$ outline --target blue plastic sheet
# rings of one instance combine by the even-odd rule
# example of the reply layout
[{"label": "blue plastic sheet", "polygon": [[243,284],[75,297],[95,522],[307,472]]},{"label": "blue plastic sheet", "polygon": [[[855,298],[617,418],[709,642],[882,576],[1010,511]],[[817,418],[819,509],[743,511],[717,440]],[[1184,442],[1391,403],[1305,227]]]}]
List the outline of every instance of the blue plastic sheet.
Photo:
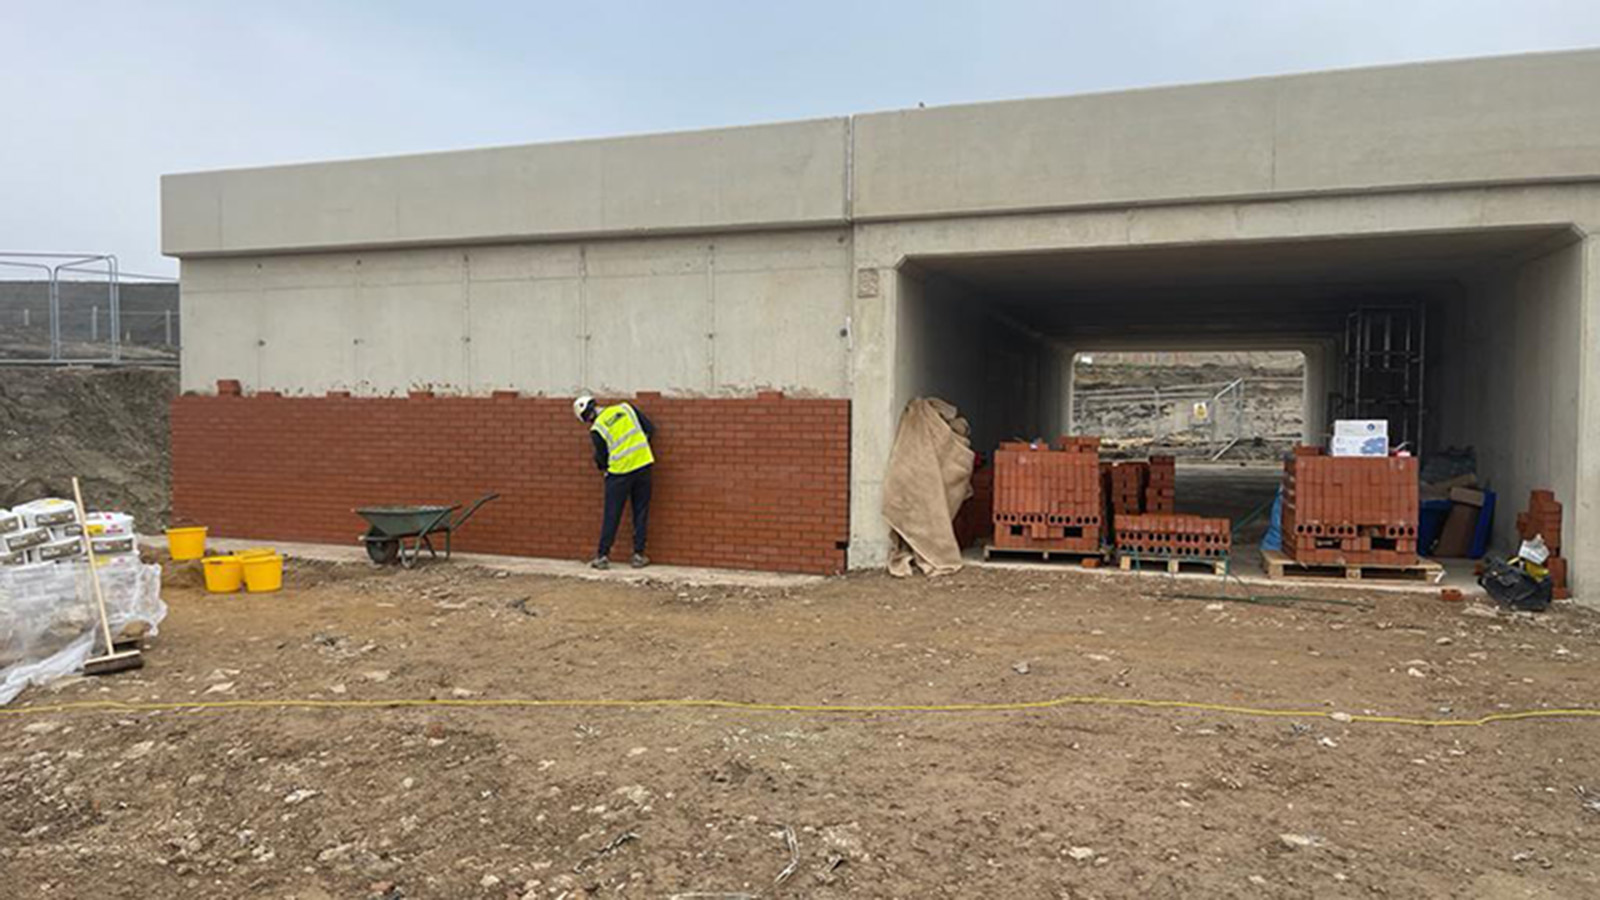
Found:
[{"label": "blue plastic sheet", "polygon": [[1270,511],[1269,525],[1261,543],[1261,550],[1266,551],[1282,551],[1282,519],[1283,489],[1280,483]]}]

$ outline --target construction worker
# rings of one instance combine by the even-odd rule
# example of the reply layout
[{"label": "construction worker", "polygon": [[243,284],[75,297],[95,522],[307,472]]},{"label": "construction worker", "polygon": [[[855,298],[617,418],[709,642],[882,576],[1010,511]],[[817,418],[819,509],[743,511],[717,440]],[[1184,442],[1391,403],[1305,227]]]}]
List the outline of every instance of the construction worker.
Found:
[{"label": "construction worker", "polygon": [[651,421],[629,403],[620,403],[600,408],[592,396],[577,397],[573,405],[574,412],[581,421],[589,425],[596,466],[605,474],[603,523],[596,556],[589,565],[596,569],[609,569],[609,553],[619,525],[624,505],[631,502],[633,522],[633,553],[630,564],[635,568],[643,568],[651,562],[645,555],[654,458],[649,441],[655,430]]}]

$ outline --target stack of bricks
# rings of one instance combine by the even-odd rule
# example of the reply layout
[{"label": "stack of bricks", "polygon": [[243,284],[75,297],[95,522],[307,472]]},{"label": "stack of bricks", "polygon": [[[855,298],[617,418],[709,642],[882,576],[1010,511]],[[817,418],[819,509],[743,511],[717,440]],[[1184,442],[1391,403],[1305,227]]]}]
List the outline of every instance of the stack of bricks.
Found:
[{"label": "stack of bricks", "polygon": [[1149,459],[1143,511],[1152,514],[1172,514],[1175,510],[1175,457],[1168,455],[1154,455]]},{"label": "stack of bricks", "polygon": [[1419,506],[1418,463],[1416,457],[1326,457],[1318,448],[1299,446],[1285,466],[1283,515],[1284,552],[1300,563],[1315,565],[1411,565],[1417,562],[1417,527]]},{"label": "stack of bricks", "polygon": [[1058,450],[1043,445],[1016,442],[1003,444],[994,455],[994,545],[997,549],[1097,553],[1101,551],[1102,499],[1098,438],[1063,437]]},{"label": "stack of bricks", "polygon": [[1109,502],[1112,517],[1145,512],[1147,485],[1150,473],[1150,464],[1142,461],[1123,461],[1108,466]]},{"label": "stack of bricks", "polygon": [[1207,518],[1191,515],[1162,514],[1118,515],[1116,522],[1116,546],[1119,554],[1144,557],[1215,559],[1228,557],[1231,551],[1231,522],[1225,518]]},{"label": "stack of bricks", "polygon": [[971,479],[972,495],[961,506],[954,521],[954,528],[958,545],[964,548],[975,545],[993,534],[993,502],[994,466],[979,456]]},{"label": "stack of bricks", "polygon": [[1544,565],[1549,572],[1553,599],[1570,599],[1570,591],[1567,581],[1567,560],[1560,555],[1562,543],[1562,504],[1556,500],[1552,491],[1540,489],[1531,491],[1528,510],[1518,514],[1516,522],[1519,536],[1524,542],[1540,536],[1550,553]]}]

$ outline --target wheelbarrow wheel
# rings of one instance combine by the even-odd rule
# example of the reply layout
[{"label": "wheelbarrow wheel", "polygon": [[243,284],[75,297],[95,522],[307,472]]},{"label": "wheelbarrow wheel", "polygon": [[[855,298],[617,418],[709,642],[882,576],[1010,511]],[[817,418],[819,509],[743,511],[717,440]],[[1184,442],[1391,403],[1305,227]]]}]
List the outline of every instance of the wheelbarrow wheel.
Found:
[{"label": "wheelbarrow wheel", "polygon": [[367,541],[366,545],[369,557],[373,562],[380,566],[393,564],[399,560],[401,551],[401,545],[398,538],[384,541]]}]

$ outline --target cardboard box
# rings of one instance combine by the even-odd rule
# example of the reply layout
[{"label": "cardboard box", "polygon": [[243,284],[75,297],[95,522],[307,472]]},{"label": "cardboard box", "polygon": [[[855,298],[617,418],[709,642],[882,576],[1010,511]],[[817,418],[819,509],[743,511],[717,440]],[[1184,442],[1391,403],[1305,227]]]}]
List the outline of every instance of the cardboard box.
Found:
[{"label": "cardboard box", "polygon": [[1334,437],[1360,437],[1364,438],[1381,437],[1388,439],[1388,420],[1366,420],[1340,419],[1334,421]]},{"label": "cardboard box", "polygon": [[1386,435],[1370,436],[1343,436],[1335,435],[1330,442],[1330,455],[1337,457],[1386,457],[1389,452],[1388,439]]},{"label": "cardboard box", "polygon": [[1435,556],[1450,558],[1465,558],[1469,552],[1479,513],[1477,508],[1456,502],[1452,507],[1441,530],[1439,538],[1433,552]]}]

